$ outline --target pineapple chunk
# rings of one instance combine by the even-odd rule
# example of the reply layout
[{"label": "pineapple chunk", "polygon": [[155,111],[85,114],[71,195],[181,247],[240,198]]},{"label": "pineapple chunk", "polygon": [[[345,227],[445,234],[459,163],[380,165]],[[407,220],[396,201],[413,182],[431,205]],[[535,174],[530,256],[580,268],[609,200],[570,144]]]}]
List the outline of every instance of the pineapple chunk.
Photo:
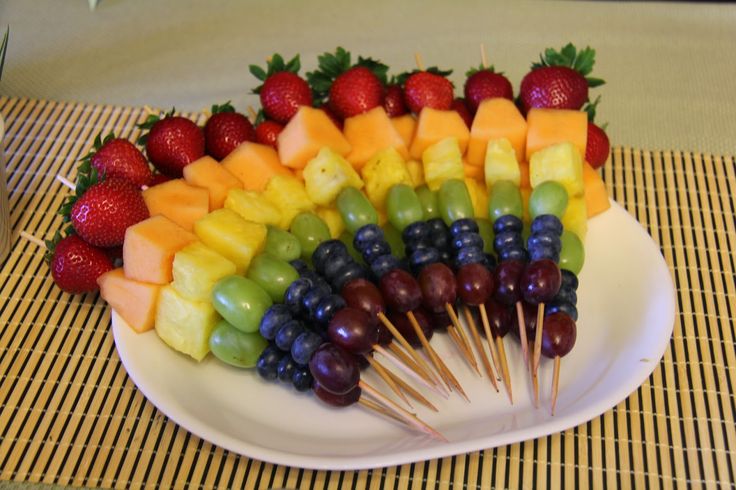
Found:
[{"label": "pineapple chunk", "polygon": [[587,231],[587,209],[584,197],[576,197],[568,200],[568,204],[561,221],[564,229],[574,233],[584,242]]},{"label": "pineapple chunk", "polygon": [[362,174],[365,184],[365,192],[369,200],[379,212],[385,210],[385,199],[388,191],[394,184],[403,184],[412,185],[412,179],[404,160],[397,150],[393,148],[388,148],[375,154],[366,164],[362,169]]},{"label": "pineapple chunk", "polygon": [[489,212],[489,198],[487,190],[481,183],[474,179],[466,177],[464,180],[473,205],[474,213],[475,217],[480,218],[488,218]]},{"label": "pineapple chunk", "polygon": [[229,191],[225,200],[224,207],[235,212],[244,219],[251,222],[277,226],[281,221],[281,213],[277,207],[266,199],[263,195],[253,191],[248,191],[240,189],[233,189]]},{"label": "pineapple chunk", "polygon": [[318,155],[309,161],[303,171],[303,175],[307,194],[312,201],[318,205],[328,206],[336,199],[340,191],[346,187],[351,186],[359,189],[363,187],[363,181],[347,160],[326,146],[320,151]]},{"label": "pineapple chunk", "polygon": [[457,139],[453,137],[448,137],[432,145],[425,150],[422,155],[422,159],[424,168],[424,175],[427,185],[431,190],[435,191],[439,189],[443,182],[450,179],[458,179],[463,180],[465,176],[462,159],[462,154]]},{"label": "pineapple chunk", "polygon": [[278,226],[283,229],[288,230],[292,220],[297,215],[302,212],[315,210],[315,205],[310,199],[305,189],[303,182],[295,177],[283,175],[277,175],[270,179],[263,192],[263,196],[277,207],[281,213],[281,220]]},{"label": "pineapple chunk", "polygon": [[180,295],[172,285],[168,285],[161,288],[156,314],[155,329],[159,337],[171,348],[189,356],[200,362],[209,352],[209,339],[212,331],[220,318],[210,301],[191,301]]},{"label": "pineapple chunk", "polygon": [[415,188],[425,184],[424,171],[422,163],[416,160],[409,160],[406,162],[406,166],[411,178],[412,182],[412,186]]},{"label": "pineapple chunk", "polygon": [[267,229],[265,225],[244,220],[232,210],[223,208],[210,213],[196,222],[194,226],[195,233],[203,243],[235,264],[237,273],[243,273],[247,270],[252,259],[264,246],[267,233]]},{"label": "pineapple chunk", "polygon": [[340,212],[334,208],[330,207],[328,208],[318,208],[316,213],[327,225],[330,231],[331,238],[336,239],[340,236],[345,229],[345,225],[342,219]]},{"label": "pineapple chunk", "polygon": [[533,188],[545,181],[551,180],[559,182],[565,187],[570,197],[578,197],[583,195],[584,191],[583,168],[583,160],[579,150],[572,143],[564,142],[547,147],[534,153],[530,161],[530,183]]},{"label": "pineapple chunk", "polygon": [[236,270],[235,264],[197,240],[177,252],[174,257],[173,266],[173,281],[172,285],[181,296],[193,301],[210,301],[212,289],[217,281],[225,276],[235,274]]},{"label": "pineapple chunk", "polygon": [[521,179],[520,167],[516,157],[516,151],[508,139],[504,138],[489,140],[486,152],[484,169],[486,185],[489,189],[497,182],[501,180],[509,180],[519,187]]}]

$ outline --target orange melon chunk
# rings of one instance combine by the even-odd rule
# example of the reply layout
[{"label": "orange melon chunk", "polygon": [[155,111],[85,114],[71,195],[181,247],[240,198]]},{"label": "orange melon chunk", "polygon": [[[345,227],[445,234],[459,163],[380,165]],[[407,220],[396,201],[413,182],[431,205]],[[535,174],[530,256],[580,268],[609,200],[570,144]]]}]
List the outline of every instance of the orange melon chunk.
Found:
[{"label": "orange melon chunk", "polygon": [[276,175],[292,175],[290,171],[281,164],[278,154],[273,147],[251,142],[244,142],[237,147],[221,162],[222,166],[239,179],[244,189],[261,192],[272,177]]},{"label": "orange melon chunk", "polygon": [[184,178],[189,185],[205,188],[209,191],[209,210],[215,210],[223,207],[228,191],[235,188],[237,189],[243,187],[240,181],[230,172],[210,156],[205,156],[185,166],[183,173]]},{"label": "orange melon chunk", "polygon": [[527,161],[537,151],[552,145],[565,142],[570,142],[579,150],[581,155],[585,155],[587,140],[587,114],[581,111],[554,109],[544,109],[532,108],[527,115],[528,128],[526,146],[526,153]]},{"label": "orange melon chunk", "polygon": [[122,267],[107,272],[98,277],[97,282],[100,287],[100,295],[134,331],[141,333],[154,328],[157,303],[161,285],[136,281],[126,277]]},{"label": "orange melon chunk", "polygon": [[588,218],[596,215],[606,210],[610,207],[609,197],[606,189],[605,184],[600,175],[588,162],[583,162],[584,195]]},{"label": "orange melon chunk", "polygon": [[303,169],[310,160],[316,156],[323,147],[328,147],[341,156],[345,156],[351,151],[351,145],[341,132],[323,110],[302,105],[277,138],[278,155],[283,165],[293,169]]},{"label": "orange melon chunk", "polygon": [[387,148],[395,148],[404,159],[408,159],[408,150],[404,140],[393,124],[383,108],[379,106],[361,114],[345,119],[343,133],[345,137],[352,147],[346,158],[356,170],[360,170],[367,161],[377,152]]},{"label": "orange melon chunk", "polygon": [[482,101],[478,108],[471,127],[466,157],[469,164],[483,167],[485,161],[485,157],[488,141],[503,138],[509,140],[516,153],[516,158],[519,162],[524,160],[525,148],[527,137],[527,122],[511,100],[503,98],[495,98]]},{"label": "orange melon chunk", "polygon": [[463,119],[456,111],[452,110],[443,111],[425,107],[420,113],[417,123],[416,131],[409,150],[412,158],[420,160],[425,149],[441,140],[451,137],[456,138],[462,155],[465,153],[468,144],[469,136],[469,130]]},{"label": "orange melon chunk", "polygon": [[162,214],[187,230],[192,231],[194,222],[209,213],[210,194],[207,189],[190,185],[182,179],[174,179],[143,190],[142,194],[151,216]]},{"label": "orange melon chunk", "polygon": [[477,166],[468,164],[466,161],[463,161],[463,168],[465,177],[480,181],[484,181],[484,166]]},{"label": "orange melon chunk", "polygon": [[391,117],[391,122],[403,140],[407,148],[411,145],[416,127],[417,122],[413,115],[409,114],[392,118]]},{"label": "orange melon chunk", "polygon": [[519,161],[520,181],[520,188],[526,188],[531,189],[529,163],[525,161]]},{"label": "orange melon chunk", "polygon": [[129,279],[156,284],[167,284],[173,280],[172,267],[175,253],[197,239],[195,235],[163,215],[155,215],[130,227],[126,230],[123,248],[123,255],[125,276]]}]

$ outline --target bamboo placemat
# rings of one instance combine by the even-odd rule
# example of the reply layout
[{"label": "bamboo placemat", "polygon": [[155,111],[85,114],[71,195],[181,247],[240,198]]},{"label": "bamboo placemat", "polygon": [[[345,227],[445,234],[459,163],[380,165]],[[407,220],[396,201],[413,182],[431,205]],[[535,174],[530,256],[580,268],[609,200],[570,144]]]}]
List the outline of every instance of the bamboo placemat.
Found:
[{"label": "bamboo placemat", "polygon": [[445,488],[453,485],[471,488],[528,488],[733,487],[736,480],[736,406],[732,389],[736,381],[736,351],[732,318],[736,307],[734,279],[736,165],[733,158],[673,151],[647,151],[617,148],[602,174],[612,195],[647,228],[661,248],[677,285],[678,311],[670,346],[656,370],[634,394],[605,414],[566,432],[539,439],[459,456],[382,469],[354,472],[309,471],[267,464],[225,451],[179,428],[147,402],[127,376],[113,345],[109,311],[97,295],[69,296],[53,285],[39,249],[18,236],[20,229],[47,239],[61,224],[55,212],[68,192],[53,177],[58,173],[73,177],[77,158],[86,153],[95,134],[112,130],[125,138],[135,137],[134,123],[145,118],[143,109],[4,98],[0,98],[0,112],[6,120],[6,151],[11,197],[12,253],[1,269],[0,291],[0,480],[54,483],[62,485],[122,488],[244,488]]}]

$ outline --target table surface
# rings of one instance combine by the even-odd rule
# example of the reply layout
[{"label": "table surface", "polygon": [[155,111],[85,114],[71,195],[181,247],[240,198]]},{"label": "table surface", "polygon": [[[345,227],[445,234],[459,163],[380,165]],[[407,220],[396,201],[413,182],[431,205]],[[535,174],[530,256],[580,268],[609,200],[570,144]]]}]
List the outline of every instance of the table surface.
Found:
[{"label": "table surface", "polygon": [[[328,2],[220,1],[216,10],[210,2],[105,0],[91,13],[84,2],[7,1],[0,3],[0,21],[11,24],[10,48],[0,89],[0,111],[7,124],[6,154],[11,192],[12,253],[0,276],[0,490],[37,483],[92,487],[226,485],[249,487],[355,488],[440,488],[463,484],[470,488],[547,486],[561,488],[573,481],[582,487],[709,487],[736,482],[736,407],[732,388],[736,382],[736,351],[731,317],[736,308],[733,251],[736,240],[734,225],[736,101],[731,95],[736,87],[736,7],[728,5],[562,2],[523,2],[508,4],[468,1],[459,6],[436,2],[372,2],[367,13]],[[108,330],[109,312],[97,295],[73,297],[54,289],[40,256],[17,234],[21,229],[46,237],[61,225],[54,213],[64,196],[54,173],[72,174],[76,157],[87,151],[92,133],[113,128],[127,138],[136,133],[132,124],[145,116],[142,105],[197,110],[228,98],[242,108],[257,101],[245,92],[256,83],[246,69],[274,52],[301,53],[304,68],[313,69],[317,55],[338,45],[382,59],[397,70],[412,68],[414,51],[428,63],[457,69],[452,79],[460,85],[464,68],[478,64],[478,43],[485,43],[492,62],[509,76],[515,87],[540,49],[570,41],[598,49],[597,75],[607,80],[599,113],[616,147],[603,175],[609,190],[652,234],[671,269],[677,288],[678,314],[670,347],[650,379],[626,400],[597,419],[555,436],[450,458],[373,471],[330,473],[276,467],[223,451],[177,427],[145,400],[123,372]],[[164,463],[166,455],[176,462],[175,469]]]}]

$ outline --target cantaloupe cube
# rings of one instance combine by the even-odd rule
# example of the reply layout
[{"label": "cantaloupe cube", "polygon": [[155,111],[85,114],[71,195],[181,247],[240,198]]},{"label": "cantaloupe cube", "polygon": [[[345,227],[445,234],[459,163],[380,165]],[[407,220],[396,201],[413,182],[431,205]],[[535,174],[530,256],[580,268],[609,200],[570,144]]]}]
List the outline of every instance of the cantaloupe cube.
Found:
[{"label": "cantaloupe cube", "polygon": [[569,142],[576,146],[581,155],[585,155],[587,140],[587,114],[582,111],[555,109],[544,109],[534,108],[529,110],[527,117],[528,128],[526,146],[526,159],[530,160],[534,153],[549,146],[564,142]]},{"label": "cantaloupe cube", "polygon": [[456,139],[461,155],[465,153],[468,143],[470,132],[465,122],[459,114],[453,110],[439,110],[426,107],[420,112],[414,136],[410,148],[410,156],[415,159],[420,159],[427,148],[444,139],[452,137]]},{"label": "cantaloupe cube", "polygon": [[210,156],[205,156],[184,167],[183,174],[187,183],[193,186],[205,188],[209,191],[209,209],[213,210],[222,208],[229,189],[243,188],[241,181],[219,163]]},{"label": "cantaloupe cube", "polygon": [[225,276],[236,274],[236,265],[198,240],[179,250],[175,255],[173,263],[173,280],[172,285],[178,293],[187,299],[195,301],[211,301],[211,293],[215,283]]},{"label": "cantaloupe cube", "polygon": [[309,161],[316,156],[323,147],[328,147],[337,153],[343,156],[347,155],[351,149],[351,145],[323,110],[302,105],[297,112],[287,124],[279,135],[277,140],[278,154],[281,161],[284,166],[295,169],[304,168]]},{"label": "cantaloupe cube", "polygon": [[345,158],[334,152],[331,148],[325,147],[311,160],[303,170],[305,189],[311,201],[318,205],[327,206],[334,202],[340,192],[346,187],[363,188],[363,182],[361,178],[353,167]]},{"label": "cantaloupe cube", "polygon": [[97,282],[100,288],[100,295],[132,329],[139,333],[153,329],[154,325],[157,303],[161,285],[141,282],[127,278],[122,267],[109,271],[99,276]]},{"label": "cantaloupe cube", "polygon": [[267,229],[265,225],[246,221],[233,211],[229,209],[224,208],[212,212],[195,223],[195,232],[198,238],[206,245],[235,264],[237,273],[244,273],[248,268],[253,257],[263,249],[267,234]]},{"label": "cantaloupe cube", "polygon": [[177,351],[190,356],[197,361],[204,359],[209,352],[209,339],[211,334],[220,318],[210,301],[192,301],[185,298],[176,291],[173,286],[169,285],[162,288],[160,293],[155,322],[156,333],[168,346]]},{"label": "cantaloupe cube", "polygon": [[464,179],[465,175],[462,158],[462,153],[457,140],[453,137],[449,137],[435,143],[427,148],[423,153],[422,157],[424,173],[426,183],[430,190],[435,191],[439,189],[443,182],[450,179]]},{"label": "cantaloupe cube", "polygon": [[340,237],[345,229],[345,224],[339,211],[333,207],[321,207],[316,210],[316,214],[326,223],[330,231],[331,238],[335,239]]},{"label": "cantaloupe cube", "polygon": [[379,151],[389,148],[394,148],[405,160],[409,157],[406,143],[391,121],[383,107],[379,106],[364,113],[351,117],[345,118],[344,123],[343,134],[352,147],[346,158],[356,170],[360,170],[370,158]]},{"label": "cantaloupe cube", "polygon": [[507,139],[515,150],[517,162],[524,160],[527,132],[527,122],[512,101],[504,98],[494,98],[481,101],[472,123],[466,156],[466,160],[472,165],[483,166],[484,164],[488,141],[503,138]]},{"label": "cantaloupe cube", "polygon": [[157,284],[166,284],[172,281],[172,264],[175,253],[198,238],[195,235],[162,215],[156,215],[127,228],[124,241],[123,250],[124,269],[126,277],[133,280]]},{"label": "cantaloupe cube", "polygon": [[365,194],[376,209],[380,212],[385,210],[385,199],[389,189],[394,185],[399,184],[411,185],[412,181],[403,158],[395,148],[389,148],[376,153],[362,169],[362,175],[365,185]]},{"label": "cantaloupe cube", "polygon": [[404,142],[407,148],[411,145],[416,127],[417,122],[413,115],[409,114],[392,118],[391,119],[392,123]]},{"label": "cantaloupe cube", "polygon": [[220,164],[239,179],[244,189],[261,192],[272,177],[276,175],[292,175],[291,171],[282,165],[277,152],[273,147],[252,142],[245,142],[236,147]]},{"label": "cantaloupe cube", "polygon": [[485,185],[480,183],[478,180],[466,177],[464,181],[468,190],[473,206],[475,217],[482,218],[488,218],[489,214],[489,197]]},{"label": "cantaloupe cube", "polygon": [[535,187],[543,182],[550,180],[555,181],[563,185],[571,198],[582,196],[584,191],[582,155],[572,143],[564,142],[547,147],[532,154],[529,165],[531,188]]},{"label": "cantaloupe cube", "polygon": [[192,231],[194,222],[209,213],[210,194],[207,189],[187,184],[184,179],[175,179],[153,186],[143,191],[142,195],[151,216],[159,214],[165,216],[187,230]]},{"label": "cantaloupe cube", "polygon": [[282,216],[280,210],[262,194],[254,191],[248,191],[241,189],[233,189],[228,194],[224,204],[225,208],[234,211],[244,219],[251,222],[277,226],[281,223]]},{"label": "cantaloupe cube", "polygon": [[588,218],[594,216],[610,208],[610,202],[607,190],[605,184],[597,170],[593,169],[586,161],[583,165],[584,195]]},{"label": "cantaloupe cube", "polygon": [[304,183],[295,177],[278,175],[272,178],[266,186],[263,192],[263,196],[277,207],[281,213],[281,220],[278,226],[283,229],[288,230],[293,219],[297,215],[302,212],[309,211],[313,211],[316,207],[307,194]]},{"label": "cantaloupe cube", "polygon": [[411,160],[406,161],[406,168],[410,175],[412,183],[412,187],[415,188],[425,184],[423,164],[419,161],[411,159]]},{"label": "cantaloupe cube", "polygon": [[568,204],[562,219],[563,228],[574,233],[584,242],[587,231],[587,212],[585,198],[581,196],[568,199]]},{"label": "cantaloupe cube", "polygon": [[487,143],[487,150],[485,156],[484,173],[486,185],[489,189],[497,182],[503,180],[512,181],[516,186],[520,185],[520,170],[515,150],[509,140],[504,138],[489,140]]},{"label": "cantaloupe cube", "polygon": [[463,167],[464,173],[466,178],[471,178],[480,181],[484,181],[484,166],[479,166],[471,165],[464,161],[463,162]]}]

